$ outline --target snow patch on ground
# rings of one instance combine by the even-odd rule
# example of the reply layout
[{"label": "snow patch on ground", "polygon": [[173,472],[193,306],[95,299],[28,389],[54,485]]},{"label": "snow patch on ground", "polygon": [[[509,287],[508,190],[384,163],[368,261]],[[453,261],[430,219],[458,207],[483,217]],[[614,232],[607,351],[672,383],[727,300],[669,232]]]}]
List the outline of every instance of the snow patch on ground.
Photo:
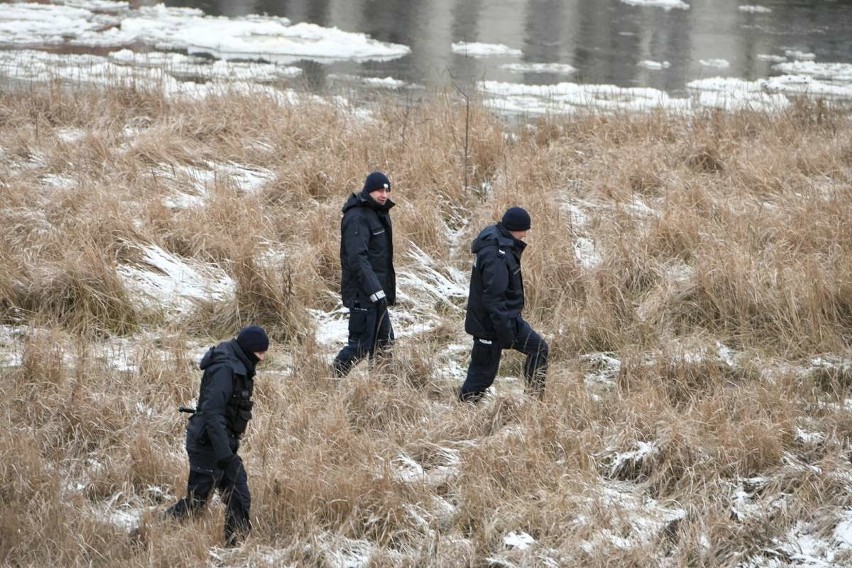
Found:
[{"label": "snow patch on ground", "polygon": [[580,515],[575,522],[581,526],[586,524],[586,519],[597,513],[602,508],[609,512],[617,526],[612,529],[598,532],[592,538],[581,543],[581,547],[590,554],[610,548],[626,550],[643,546],[661,536],[666,529],[686,517],[686,511],[675,505],[663,504],[647,496],[640,487],[630,483],[612,481],[604,484],[598,497],[590,499],[586,506],[588,513]]},{"label": "snow patch on ground", "polygon": [[164,204],[168,208],[185,209],[204,206],[209,200],[211,192],[216,187],[230,187],[247,194],[254,193],[275,180],[275,174],[268,169],[229,162],[223,163],[208,161],[200,166],[176,165],[161,165],[155,169],[155,175],[166,180],[175,191],[174,195],[166,197]]},{"label": "snow patch on ground", "polygon": [[175,315],[184,314],[193,308],[197,301],[225,300],[235,294],[235,282],[220,268],[214,265],[179,257],[155,245],[148,245],[140,248],[141,258],[137,263],[120,265],[117,270],[119,276],[127,288],[133,292],[140,309],[149,309],[152,300],[157,307],[162,308]]}]

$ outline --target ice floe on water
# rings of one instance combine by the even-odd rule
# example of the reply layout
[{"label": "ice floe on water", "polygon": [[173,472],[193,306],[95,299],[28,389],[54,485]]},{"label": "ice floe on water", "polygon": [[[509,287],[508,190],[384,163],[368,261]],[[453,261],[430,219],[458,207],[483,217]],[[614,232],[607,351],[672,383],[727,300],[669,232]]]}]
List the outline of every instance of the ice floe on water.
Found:
[{"label": "ice floe on water", "polygon": [[[290,104],[299,98],[293,91],[286,91],[265,85],[256,80],[248,81],[229,80],[200,82],[189,80],[180,80],[170,74],[168,69],[131,66],[111,61],[105,57],[83,54],[57,54],[34,51],[0,51],[0,76],[24,82],[41,83],[62,80],[72,83],[114,88],[124,87],[162,93],[165,97],[196,100],[233,93],[268,97],[283,105]],[[199,69],[200,76],[204,75],[204,69]]]},{"label": "ice floe on water", "polygon": [[785,50],[785,56],[792,59],[803,61],[810,61],[816,59],[816,54],[809,52],[803,52],[799,50]]},{"label": "ice floe on water", "polygon": [[453,42],[451,48],[453,53],[475,57],[502,56],[509,55],[514,56],[518,56],[522,55],[522,51],[502,44],[493,44],[474,42]]},{"label": "ice floe on water", "polygon": [[643,7],[652,7],[661,8],[667,11],[673,9],[681,9],[686,10],[690,8],[689,4],[685,3],[680,0],[621,0],[623,3],[634,6]]},{"label": "ice floe on water", "polygon": [[659,70],[666,69],[670,67],[670,62],[666,61],[659,62],[651,60],[643,60],[638,63],[638,65],[647,69],[655,70]]},{"label": "ice floe on water", "polygon": [[398,89],[403,87],[407,84],[403,81],[399,81],[389,76],[384,78],[366,78],[362,79],[363,83],[373,87],[389,89]]},{"label": "ice floe on water", "polygon": [[506,112],[538,114],[553,113],[570,113],[585,109],[605,111],[644,111],[664,108],[686,110],[690,108],[690,100],[673,98],[663,91],[651,88],[623,88],[612,85],[591,85],[565,82],[552,85],[528,85],[491,81],[482,81],[477,84],[486,97],[484,103],[489,107]]},{"label": "ice floe on water", "polygon": [[798,60],[799,61],[780,62],[773,67],[783,73],[796,76],[806,75],[817,79],[842,83],[852,83],[852,64],[846,63],[819,63],[814,61]]},{"label": "ice floe on water", "polygon": [[755,81],[746,81],[734,78],[718,77],[696,80],[688,83],[688,88],[699,93],[698,103],[702,106],[730,109],[749,108],[756,110],[773,110],[782,109],[789,105],[791,96],[817,96],[825,98],[847,99],[852,98],[852,82],[840,83],[823,81],[808,75],[784,75]]},{"label": "ice floe on water", "polygon": [[[553,85],[528,85],[491,81],[477,83],[488,107],[508,113],[541,114],[552,113],[569,114],[584,110],[603,112],[639,112],[662,110],[689,112],[703,108],[718,108],[728,110],[778,111],[788,107],[792,96],[818,96],[845,100],[852,99],[852,80],[846,79],[847,67],[838,65],[806,68],[817,75],[786,75],[751,81],[728,77],[715,77],[692,81],[687,84],[688,97],[674,97],[661,90],[650,88],[625,88],[612,85],[592,85],[566,82]],[[835,72],[834,78],[839,80],[829,82],[818,77]]]},{"label": "ice floe on water", "polygon": [[739,11],[749,13],[756,13],[763,14],[772,12],[772,9],[764,6],[758,5],[741,5],[737,7]]},{"label": "ice floe on water", "polygon": [[160,4],[133,10],[125,3],[94,4],[80,1],[76,5],[6,4],[0,16],[0,36],[4,45],[21,47],[39,44],[58,44],[95,47],[123,47],[131,45],[143,45],[162,50],[185,50],[190,54],[206,53],[221,59],[245,59],[260,58],[281,63],[293,62],[301,59],[344,60],[392,59],[406,55],[410,50],[407,46],[377,41],[366,35],[304,23],[292,25],[288,18],[254,15],[238,18],[210,16],[197,9],[169,7]]},{"label": "ice floe on water", "polygon": [[715,68],[722,69],[726,69],[730,67],[730,62],[724,59],[702,59],[698,61],[702,66]]},{"label": "ice floe on water", "polygon": [[109,54],[109,59],[116,62],[150,68],[164,69],[172,76],[178,78],[199,78],[270,82],[299,76],[303,71],[296,67],[257,62],[217,60],[199,56],[190,56],[178,53],[158,52],[137,53],[126,48]]},{"label": "ice floe on water", "polygon": [[507,70],[511,72],[524,73],[547,73],[567,75],[574,74],[577,70],[575,67],[568,64],[550,63],[511,63],[499,65],[500,69]]}]

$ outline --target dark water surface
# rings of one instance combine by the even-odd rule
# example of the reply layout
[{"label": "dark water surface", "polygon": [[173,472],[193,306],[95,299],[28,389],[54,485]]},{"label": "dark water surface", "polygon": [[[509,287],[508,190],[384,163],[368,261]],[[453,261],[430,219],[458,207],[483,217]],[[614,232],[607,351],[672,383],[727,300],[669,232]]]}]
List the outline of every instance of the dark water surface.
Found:
[{"label": "dark water surface", "polygon": [[[411,54],[391,61],[345,62],[322,64],[306,61],[298,63],[313,86],[321,88],[329,74],[350,74],[362,77],[391,77],[411,83],[433,85],[474,80],[491,80],[530,84],[552,84],[566,81],[632,87],[654,87],[680,96],[689,80],[720,76],[752,80],[777,74],[766,56],[784,57],[788,60],[810,55],[819,63],[852,63],[852,0],[686,0],[689,10],[629,5],[617,0],[165,0],[166,5],[198,8],[208,14],[235,17],[258,13],[286,17],[294,23],[306,22],[367,34],[377,40],[410,46]],[[523,55],[477,58],[451,52],[452,42],[476,42],[502,45],[521,50]],[[563,63],[577,68],[573,75],[544,72],[514,73],[499,67],[503,63]],[[639,64],[646,60],[669,64],[665,68],[651,69]],[[758,6],[771,10],[767,12],[743,11],[739,6]],[[729,67],[719,67],[719,59],[727,62]]]}]

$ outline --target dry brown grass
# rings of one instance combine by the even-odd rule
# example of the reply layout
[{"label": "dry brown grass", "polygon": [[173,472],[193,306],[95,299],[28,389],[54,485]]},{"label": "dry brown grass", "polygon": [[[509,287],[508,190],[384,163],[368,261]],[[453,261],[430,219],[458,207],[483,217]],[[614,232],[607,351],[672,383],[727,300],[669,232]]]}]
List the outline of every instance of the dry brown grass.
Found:
[{"label": "dry brown grass", "polygon": [[[848,411],[852,317],[852,132],[847,115],[818,103],[799,102],[786,113],[552,117],[511,129],[474,101],[465,133],[466,108],[451,92],[409,101],[382,100],[368,121],[346,108],[310,100],[286,107],[264,96],[223,95],[189,103],[139,89],[71,90],[59,87],[0,96],[0,321],[25,330],[4,344],[15,356],[0,364],[0,457],[0,562],[12,566],[196,566],[210,561],[211,547],[220,543],[222,508],[182,526],[164,522],[157,513],[184,490],[183,419],[174,409],[196,397],[200,349],[252,321],[268,326],[275,338],[272,357],[259,376],[255,417],[243,450],[252,488],[255,531],[245,547],[235,552],[213,551],[224,565],[339,565],[346,551],[369,550],[371,566],[543,565],[544,559],[576,566],[729,565],[774,550],[798,521],[828,540],[849,504]],[[552,362],[543,404],[519,396],[521,385],[498,379],[496,396],[477,408],[454,403],[456,380],[442,375],[439,360],[465,365],[467,354],[447,348],[463,341],[462,312],[443,305],[436,329],[401,338],[392,358],[340,381],[329,378],[329,348],[317,342],[308,308],[329,311],[337,308],[339,207],[371,169],[387,170],[392,180],[398,272],[420,269],[407,253],[411,242],[442,267],[469,271],[469,240],[510,205],[529,208],[534,224],[524,259],[528,319],[551,342]],[[233,298],[198,303],[183,319],[141,308],[116,271],[149,243],[187,260],[217,265],[236,282]],[[214,180],[205,205],[182,210],[164,205],[176,186],[169,172],[213,162],[247,164],[272,171],[276,179],[255,193],[241,192],[227,176]],[[582,356],[604,351],[622,362],[610,380],[597,385]],[[142,510],[142,542],[132,542],[116,514]],[[531,550],[509,549],[502,539],[522,530],[538,541]],[[502,374],[520,376],[521,358],[507,353]],[[594,244],[597,261],[576,255],[579,240]],[[129,370],[111,363],[117,353],[104,346],[128,350]],[[835,362],[808,370],[809,357]],[[733,361],[720,357],[720,344],[736,352]],[[810,442],[801,431],[823,435]]]}]

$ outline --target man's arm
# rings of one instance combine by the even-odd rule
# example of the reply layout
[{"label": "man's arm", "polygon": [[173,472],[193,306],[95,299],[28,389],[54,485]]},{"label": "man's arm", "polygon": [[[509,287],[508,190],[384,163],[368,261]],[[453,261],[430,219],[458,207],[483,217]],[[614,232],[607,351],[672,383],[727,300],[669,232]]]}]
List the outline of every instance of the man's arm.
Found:
[{"label": "man's arm", "polygon": [[347,268],[356,276],[360,289],[374,302],[380,298],[373,299],[375,295],[379,294],[384,298],[384,293],[380,283],[373,269],[368,256],[369,243],[371,235],[369,226],[362,217],[354,215],[344,219],[342,235],[343,245],[348,263]]},{"label": "man's arm", "polygon": [[212,445],[217,463],[223,464],[234,456],[230,446],[226,420],[227,404],[233,393],[233,370],[227,365],[219,364],[208,371],[208,382],[206,386],[206,396],[203,405],[198,409],[204,419],[205,428]]},{"label": "man's arm", "polygon": [[506,308],[506,293],[509,283],[509,269],[504,259],[499,257],[496,248],[495,251],[480,255],[480,260],[483,290],[483,305],[487,311],[494,327],[498,342],[505,348],[511,347],[514,340],[514,330]]}]

